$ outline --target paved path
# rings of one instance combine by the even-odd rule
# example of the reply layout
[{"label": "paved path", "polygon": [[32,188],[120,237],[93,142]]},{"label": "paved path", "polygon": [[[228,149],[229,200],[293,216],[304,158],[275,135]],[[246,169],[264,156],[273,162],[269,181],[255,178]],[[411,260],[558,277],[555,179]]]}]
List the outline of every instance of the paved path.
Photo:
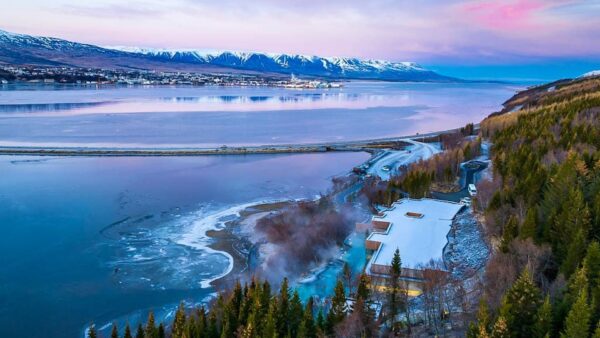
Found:
[{"label": "paved path", "polygon": [[[475,180],[475,174],[487,168],[488,163],[484,161],[473,160],[463,163],[461,166],[461,182],[464,182],[461,190],[457,192],[447,193],[437,192],[433,191],[431,196],[437,199],[447,200],[451,201],[458,202],[465,197],[470,197],[467,189],[468,185],[476,183]],[[474,164],[471,166],[467,164]]]}]

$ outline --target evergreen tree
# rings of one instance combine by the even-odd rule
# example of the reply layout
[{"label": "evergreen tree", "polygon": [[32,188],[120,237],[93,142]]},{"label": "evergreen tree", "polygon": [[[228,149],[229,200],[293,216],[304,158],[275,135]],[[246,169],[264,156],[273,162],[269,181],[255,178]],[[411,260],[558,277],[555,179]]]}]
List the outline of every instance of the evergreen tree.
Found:
[{"label": "evergreen tree", "polygon": [[288,333],[288,324],[287,317],[289,313],[289,287],[287,278],[284,278],[281,285],[280,290],[278,304],[278,310],[279,310],[276,321],[278,326],[277,332],[280,337],[285,337]]},{"label": "evergreen tree", "polygon": [[119,338],[118,329],[116,324],[114,323],[113,322],[111,333],[111,338]]},{"label": "evergreen tree", "polygon": [[196,323],[197,327],[197,331],[200,336],[200,337],[204,337],[205,334],[207,329],[206,312],[204,306],[202,306],[196,310],[196,315],[197,319]]},{"label": "evergreen tree", "polygon": [[298,292],[295,290],[291,299],[288,317],[288,321],[289,331],[292,337],[295,337],[302,322],[303,316],[303,308]]},{"label": "evergreen tree", "polygon": [[313,301],[312,297],[308,299],[303,315],[301,325],[298,332],[298,338],[316,338],[317,334],[313,314]]},{"label": "evergreen tree", "polygon": [[486,300],[484,298],[480,299],[477,315],[477,324],[471,323],[467,332],[467,338],[475,338],[488,337],[488,334],[490,326],[490,318],[488,306]]},{"label": "evergreen tree", "polygon": [[216,314],[212,311],[208,312],[210,313],[208,321],[207,337],[210,338],[218,338],[219,336],[219,331]]},{"label": "evergreen tree", "polygon": [[88,329],[87,337],[90,338],[97,338],[97,334],[96,329],[94,324],[91,324]]},{"label": "evergreen tree", "polygon": [[343,269],[343,274],[347,289],[348,289],[348,294],[351,295],[352,295],[352,272],[350,267],[348,263],[346,262],[344,262]]},{"label": "evergreen tree", "polygon": [[393,256],[390,269],[390,274],[388,282],[389,284],[388,296],[388,300],[389,316],[392,327],[396,320],[397,316],[400,311],[400,292],[401,292],[400,288],[401,264],[401,259],[399,249],[396,249]]},{"label": "evergreen tree", "polygon": [[592,241],[589,245],[587,249],[586,255],[583,264],[587,273],[587,278],[591,288],[593,288],[600,284],[600,244],[596,241]]},{"label": "evergreen tree", "polygon": [[[560,262],[567,256],[568,250],[572,245],[574,238],[579,234],[580,229],[585,240],[590,229],[591,222],[589,210],[584,200],[583,195],[580,189],[572,187],[569,192],[564,203],[560,204],[562,211],[554,218],[553,239],[553,249],[555,254]],[[571,266],[567,266],[563,268],[568,268]]]},{"label": "evergreen tree", "polygon": [[136,334],[135,338],[144,338],[144,329],[141,323],[140,323],[137,328]]},{"label": "evergreen tree", "polygon": [[588,305],[588,295],[586,289],[581,290],[577,299],[570,311],[565,322],[565,329],[563,333],[561,333],[561,338],[586,338],[589,336],[590,324],[590,309]]},{"label": "evergreen tree", "polygon": [[363,273],[359,277],[359,281],[358,283],[356,295],[356,299],[362,299],[366,301],[367,302],[369,301],[371,296],[370,293],[371,292],[369,288],[369,276]]},{"label": "evergreen tree", "polygon": [[322,334],[324,334],[326,330],[326,324],[325,319],[323,314],[323,310],[321,307],[317,315],[316,324],[318,332],[319,332]]},{"label": "evergreen tree", "polygon": [[521,227],[520,233],[520,237],[524,239],[530,238],[535,239],[537,238],[537,208],[529,208],[526,215],[525,219]]},{"label": "evergreen tree", "polygon": [[166,334],[165,330],[164,325],[163,323],[160,323],[158,327],[157,334],[157,338],[166,338]]},{"label": "evergreen tree", "polygon": [[571,242],[568,248],[567,254],[561,266],[561,269],[565,276],[570,276],[579,266],[585,254],[586,249],[587,245],[586,240],[586,236],[583,229],[579,229],[576,233]]},{"label": "evergreen tree", "polygon": [[133,338],[131,333],[131,329],[130,328],[129,323],[127,323],[125,329],[123,338]]},{"label": "evergreen tree", "polygon": [[263,337],[270,338],[277,337],[277,324],[276,317],[278,314],[277,299],[273,298],[270,304],[268,312],[266,317],[263,334]]},{"label": "evergreen tree", "polygon": [[152,311],[150,311],[148,315],[147,324],[146,322],[145,331],[145,337],[148,338],[156,338],[156,325],[154,315]]},{"label": "evergreen tree", "polygon": [[184,334],[185,330],[186,317],[185,312],[184,304],[182,303],[181,302],[175,314],[174,320],[173,321],[171,333],[173,337],[174,338],[182,338]]},{"label": "evergreen tree", "polygon": [[540,307],[537,314],[536,321],[534,329],[535,334],[534,336],[539,338],[543,338],[550,334],[552,329],[552,320],[553,316],[552,311],[552,305],[550,301],[550,297],[547,295],[544,301]]},{"label": "evergreen tree", "polygon": [[583,266],[587,274],[587,278],[589,282],[589,286],[591,302],[591,321],[594,322],[600,321],[600,244],[596,241],[592,241],[588,247],[585,259],[584,260]]},{"label": "evergreen tree", "polygon": [[592,337],[593,338],[600,338],[600,323],[599,321]]},{"label": "evergreen tree", "polygon": [[512,336],[517,337],[529,338],[533,335],[534,327],[537,317],[538,309],[541,299],[540,291],[533,282],[528,269],[525,269],[521,275],[506,293],[500,311],[500,313],[505,319]]},{"label": "evergreen tree", "polygon": [[509,246],[513,239],[517,237],[518,233],[518,222],[515,216],[510,216],[503,228],[503,232],[502,239],[500,244],[500,248],[502,252],[507,253],[509,249]]},{"label": "evergreen tree", "polygon": [[331,308],[328,313],[327,318],[327,330],[329,334],[333,334],[335,326],[343,321],[346,315],[346,297],[344,288],[343,283],[339,278],[335,286],[334,295],[332,299]]},{"label": "evergreen tree", "polygon": [[494,325],[490,336],[493,338],[509,338],[511,337],[511,333],[509,331],[506,320],[503,316],[499,316]]}]

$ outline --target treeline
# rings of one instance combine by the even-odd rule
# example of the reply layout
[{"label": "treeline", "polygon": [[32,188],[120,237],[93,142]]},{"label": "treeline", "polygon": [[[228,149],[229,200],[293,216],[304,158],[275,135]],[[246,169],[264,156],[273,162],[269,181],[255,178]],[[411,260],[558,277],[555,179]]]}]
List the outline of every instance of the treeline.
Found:
[{"label": "treeline", "polygon": [[[440,262],[431,262],[426,266],[423,287],[423,304],[418,306],[423,312],[422,319],[413,318],[415,309],[409,300],[408,282],[402,279],[402,265],[400,253],[397,249],[391,261],[389,278],[373,280],[364,273],[354,277],[349,266],[344,265],[330,298],[317,302],[311,297],[303,303],[297,291],[290,289],[287,278],[283,280],[278,290],[273,290],[270,283],[253,278],[243,285],[237,282],[233,288],[220,292],[208,308],[203,306],[192,311],[186,310],[183,304],[179,306],[171,323],[158,325],[151,311],[146,323],[140,323],[134,331],[128,324],[121,330],[113,323],[110,338],[217,338],[242,337],[270,338],[287,337],[316,338],[339,337],[372,337],[410,335],[413,329],[410,324],[416,320],[427,323],[426,331],[439,335],[444,333],[444,324],[451,311],[460,308],[465,299],[455,297],[461,286],[449,281],[449,275],[440,269]],[[96,328],[91,324],[86,334],[88,338],[100,338]],[[384,292],[376,290],[384,288]]]},{"label": "treeline", "polygon": [[600,337],[600,332],[597,328],[600,318],[600,181],[600,89],[596,80],[574,82],[573,87],[563,86],[545,97],[536,96],[536,104],[526,104],[529,110],[487,118],[481,125],[482,135],[491,137],[494,174],[493,182],[482,182],[478,198],[485,211],[487,229],[492,242],[497,244],[498,250],[491,258],[486,269],[484,297],[478,315],[478,323],[472,325],[468,337]]},{"label": "treeline", "polygon": [[470,160],[480,155],[481,138],[467,137],[474,133],[474,124],[469,124],[456,132],[440,135],[439,140],[444,151],[425,160],[421,160],[399,170],[398,174],[392,177],[388,182],[382,182],[377,179],[372,179],[364,184],[362,192],[368,199],[371,205],[390,205],[405,193],[414,198],[420,198],[428,196],[434,184],[455,187],[460,168],[460,163]]},{"label": "treeline", "polygon": [[[243,286],[238,282],[231,291],[220,293],[209,309],[202,307],[187,313],[183,304],[180,305],[170,326],[166,330],[163,324],[157,325],[151,312],[146,325],[140,324],[134,334],[128,324],[120,336],[116,324],[112,328],[111,338],[161,338],[165,337],[182,338],[261,337],[269,338],[280,337],[304,337],[308,338],[341,336],[348,337],[377,337],[378,323],[375,319],[375,313],[371,307],[371,293],[367,276],[361,275],[350,307],[347,300],[346,287],[340,278],[337,283],[334,294],[329,302],[323,306],[316,305],[311,297],[303,304],[297,291],[290,290],[287,279],[283,280],[278,292],[273,292],[270,283],[253,279]],[[87,338],[97,338],[98,334],[94,326],[88,329]]]}]

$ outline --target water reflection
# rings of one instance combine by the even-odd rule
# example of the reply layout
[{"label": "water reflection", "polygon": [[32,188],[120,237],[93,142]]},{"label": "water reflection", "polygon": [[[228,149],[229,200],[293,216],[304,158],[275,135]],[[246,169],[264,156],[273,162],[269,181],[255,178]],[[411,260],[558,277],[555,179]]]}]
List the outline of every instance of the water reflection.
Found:
[{"label": "water reflection", "polygon": [[66,102],[62,103],[22,104],[0,104],[0,113],[18,113],[41,112],[52,112],[76,109],[91,107],[95,107],[104,106],[111,104],[113,102],[93,102],[71,103]]}]

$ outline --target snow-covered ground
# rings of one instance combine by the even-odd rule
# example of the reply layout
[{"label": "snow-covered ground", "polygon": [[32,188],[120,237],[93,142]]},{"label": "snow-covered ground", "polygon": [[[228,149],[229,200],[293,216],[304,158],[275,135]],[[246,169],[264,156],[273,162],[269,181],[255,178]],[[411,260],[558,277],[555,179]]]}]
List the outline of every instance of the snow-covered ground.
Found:
[{"label": "snow-covered ground", "polygon": [[600,70],[594,70],[581,75],[580,78],[590,77],[595,76],[600,76]]},{"label": "snow-covered ground", "polygon": [[377,160],[376,159],[366,173],[379,177],[384,180],[389,180],[392,175],[396,173],[399,167],[415,162],[421,159],[425,160],[438,153],[442,150],[437,146],[430,143],[425,143],[407,139],[401,141],[413,144],[405,150],[386,150],[383,155],[379,156]]},{"label": "snow-covered ground", "polygon": [[[384,217],[373,217],[373,220],[391,222],[387,232],[373,232],[367,239],[381,243],[380,247],[368,263],[367,270],[368,272],[371,264],[387,265],[391,263],[395,250],[399,248],[403,267],[416,268],[432,259],[436,260],[442,258],[443,250],[447,242],[447,235],[454,216],[463,208],[463,204],[430,199],[415,200],[411,199],[403,199],[394,203],[392,207],[386,211]],[[407,216],[408,212],[423,214],[420,218]]]}]

